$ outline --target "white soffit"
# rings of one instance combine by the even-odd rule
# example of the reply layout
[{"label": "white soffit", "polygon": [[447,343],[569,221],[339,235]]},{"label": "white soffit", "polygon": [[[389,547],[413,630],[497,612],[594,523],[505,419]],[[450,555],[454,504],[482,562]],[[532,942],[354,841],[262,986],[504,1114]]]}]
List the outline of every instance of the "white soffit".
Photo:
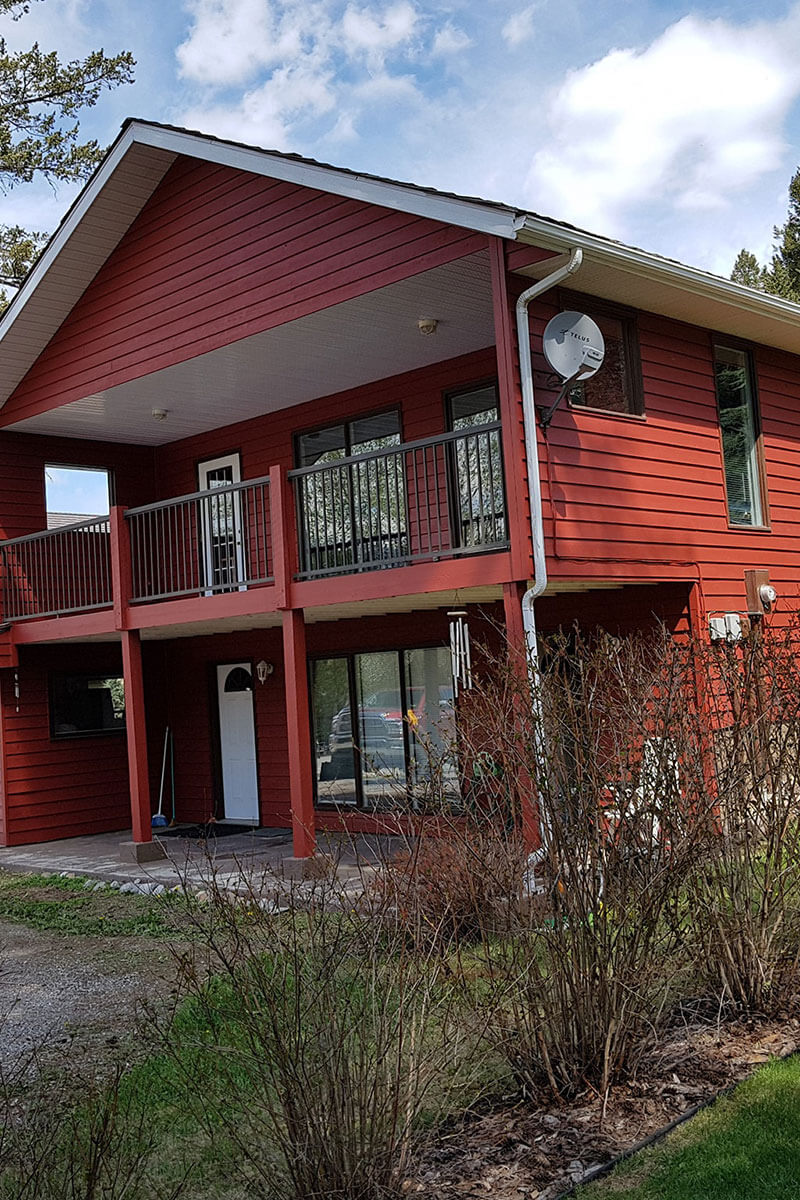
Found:
[{"label": "white soffit", "polygon": [[[520,233],[520,241],[561,252],[577,247],[584,249],[582,267],[562,286],[715,331],[726,333],[800,355],[800,306],[667,259],[663,259],[581,231],[557,230],[555,226],[531,219]],[[561,259],[534,263],[516,273],[538,279],[561,263]]]},{"label": "white soffit", "polygon": [[[160,445],[379,380],[493,345],[495,339],[488,253],[480,252],[201,356],[5,427],[16,431],[152,445]],[[435,317],[439,323],[435,334],[423,337],[416,326],[421,317]],[[167,409],[167,419],[155,421],[151,409]]]},{"label": "white soffit", "polygon": [[134,145],[115,155],[113,169],[94,177],[64,220],[13,302],[0,328],[0,404],[8,397],[42,351],[135,219],[175,159],[176,155],[144,146]]}]

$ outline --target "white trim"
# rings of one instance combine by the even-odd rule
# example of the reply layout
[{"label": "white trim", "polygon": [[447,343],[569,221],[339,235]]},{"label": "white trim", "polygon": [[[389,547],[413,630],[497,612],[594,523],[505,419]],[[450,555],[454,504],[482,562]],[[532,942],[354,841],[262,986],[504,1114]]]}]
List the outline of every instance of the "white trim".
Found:
[{"label": "white trim", "polygon": [[133,121],[128,129],[133,131],[136,141],[174,154],[192,157],[330,193],[397,210],[513,240],[515,236],[518,209],[485,205],[477,201],[428,192],[413,185],[379,180],[321,164],[299,161],[272,151],[235,145],[185,132]]},{"label": "white trim", "polygon": [[690,266],[636,249],[583,231],[562,228],[544,219],[529,214],[520,216],[517,223],[517,239],[520,243],[560,251],[578,247],[590,254],[593,260],[644,278],[747,311],[796,326],[800,317],[800,304],[767,294]]}]

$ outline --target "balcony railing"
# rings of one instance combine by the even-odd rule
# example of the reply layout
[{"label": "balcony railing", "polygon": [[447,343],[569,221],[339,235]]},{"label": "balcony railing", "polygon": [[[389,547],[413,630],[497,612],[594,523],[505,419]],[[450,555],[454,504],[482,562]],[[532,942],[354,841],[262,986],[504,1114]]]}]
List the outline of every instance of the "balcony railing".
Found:
[{"label": "balcony railing", "polygon": [[[122,529],[122,512],[0,543],[4,622],[83,612],[112,606],[115,600],[136,604],[246,590],[274,583],[273,535],[291,536],[271,527],[281,507],[272,508],[269,475],[127,510]],[[509,544],[499,424],[489,424],[291,471],[298,539],[298,579],[306,580],[502,550]],[[117,577],[128,595],[115,597],[112,580]]]},{"label": "balcony railing", "polygon": [[2,567],[2,600],[4,621],[21,620],[80,612],[109,607],[113,603],[110,546],[110,518],[102,517],[53,530],[46,531],[0,543],[0,563]]},{"label": "balcony railing", "polygon": [[126,515],[130,535],[133,602],[146,602],[197,595],[210,595],[247,589],[272,582],[269,477],[265,477],[202,491],[155,504],[127,510]]},{"label": "balcony railing", "polygon": [[299,578],[308,579],[473,554],[508,547],[508,531],[499,422],[290,471],[295,491],[299,547]]}]

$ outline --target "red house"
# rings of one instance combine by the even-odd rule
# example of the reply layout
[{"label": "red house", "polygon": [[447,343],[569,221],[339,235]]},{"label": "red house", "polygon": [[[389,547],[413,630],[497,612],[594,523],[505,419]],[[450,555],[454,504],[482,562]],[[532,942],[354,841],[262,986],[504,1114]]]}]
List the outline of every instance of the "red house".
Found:
[{"label": "red house", "polygon": [[[66,218],[0,324],[0,519],[3,623],[0,634],[0,842],[10,845],[133,827],[133,841],[146,855],[167,727],[172,735],[177,819],[293,828],[297,856],[312,852],[315,828],[379,828],[424,772],[409,709],[419,717],[452,711],[448,610],[465,609],[474,639],[500,627],[523,639],[522,595],[537,587],[536,622],[543,630],[578,620],[627,629],[655,619],[703,632],[711,616],[746,610],[744,570],[765,569],[784,600],[798,595],[800,458],[800,308],[693,269],[510,207],[443,194],[141,121],[130,121]],[[604,331],[604,370],[568,392],[545,431],[530,407],[554,400],[554,381],[541,353],[543,326],[565,307],[589,313]],[[49,503],[47,480],[80,469],[107,483],[111,511]],[[540,280],[527,307],[530,353],[519,355],[515,301]]]}]

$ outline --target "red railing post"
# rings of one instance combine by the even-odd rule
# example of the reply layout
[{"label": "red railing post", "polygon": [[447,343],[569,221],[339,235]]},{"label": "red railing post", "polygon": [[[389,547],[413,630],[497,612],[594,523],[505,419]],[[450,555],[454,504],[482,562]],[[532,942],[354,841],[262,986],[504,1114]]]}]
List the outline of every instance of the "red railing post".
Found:
[{"label": "red railing post", "polygon": [[125,516],[125,507],[115,506],[110,509],[110,544],[112,595],[115,626],[118,630],[126,629],[127,613],[132,593],[132,571],[130,537],[128,525]]},{"label": "red railing post", "polygon": [[270,521],[273,567],[272,572],[275,581],[277,609],[285,609],[290,607],[294,564],[294,547],[296,543],[296,525],[293,492],[285,471],[280,466],[274,465],[269,470]]}]

